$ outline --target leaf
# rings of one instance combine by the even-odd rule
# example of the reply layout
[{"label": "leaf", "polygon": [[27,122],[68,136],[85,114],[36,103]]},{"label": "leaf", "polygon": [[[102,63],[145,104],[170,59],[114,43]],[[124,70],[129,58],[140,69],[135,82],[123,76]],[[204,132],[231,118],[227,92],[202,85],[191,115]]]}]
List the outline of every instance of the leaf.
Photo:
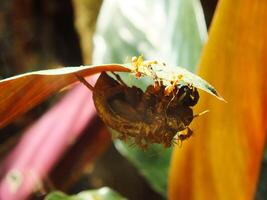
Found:
[{"label": "leaf", "polygon": [[[221,100],[224,100],[218,93],[214,87],[206,81],[197,75],[190,72],[184,68],[180,67],[176,67],[168,66],[168,64],[163,64],[165,65],[159,64],[152,64],[150,69],[144,65],[139,66],[138,71],[142,73],[145,77],[150,77],[150,81],[146,80],[146,82],[153,86],[153,76],[157,75],[156,76],[158,80],[163,80],[163,84],[166,86],[169,86],[178,79],[179,75],[181,77],[178,83],[182,85],[191,85],[208,93],[216,97]],[[134,81],[137,82],[139,81]]]},{"label": "leaf", "polygon": [[115,145],[119,152],[135,165],[139,170],[141,174],[149,180],[152,187],[157,191],[163,195],[165,195],[167,189],[167,185],[166,176],[167,171],[168,173],[169,166],[169,164],[168,166],[170,155],[171,157],[172,148],[165,149],[163,150],[162,146],[158,145],[151,145],[145,152],[139,149],[140,148],[135,148],[128,144],[123,143],[119,140],[115,140]]},{"label": "leaf", "polygon": [[[149,0],[145,1],[106,0],[103,4],[98,20],[96,33],[94,37],[94,44],[95,46],[93,59],[94,63],[119,62],[117,63],[125,62],[125,58],[138,55],[143,54],[146,59],[154,59],[167,61],[170,66],[187,66],[187,70],[194,71],[202,48],[202,43],[206,40],[207,32],[200,1],[196,0],[179,0],[173,1],[169,0],[163,1],[158,0],[156,1]],[[116,148],[131,161],[139,169],[155,190],[166,196],[168,171],[171,149],[164,149],[159,146],[154,146],[146,152],[133,148],[129,147],[120,141],[116,141]],[[121,77],[127,85],[135,85],[144,90],[151,81],[143,78],[138,80],[130,74],[128,74]]]},{"label": "leaf", "polygon": [[209,96],[203,95],[202,100],[198,105],[197,111],[207,108],[211,110],[210,114],[198,119],[198,123],[194,125],[195,137],[188,145],[184,145],[182,149],[176,147],[173,153],[170,171],[169,188],[169,196],[170,200],[181,199],[195,200],[210,199],[254,199],[259,176],[259,171],[266,139],[266,116],[267,85],[265,80],[267,75],[266,67],[267,63],[266,55],[267,51],[267,29],[265,20],[267,16],[267,2],[258,0],[252,2],[248,0],[239,1],[221,0],[218,6],[210,32],[210,37],[204,50],[200,64],[199,75],[214,84],[227,100],[228,104],[222,104],[213,100]]},{"label": "leaf", "polygon": [[[79,67],[68,67],[56,69],[45,70],[27,73],[5,79],[0,81],[0,87],[1,93],[0,98],[0,128],[4,126],[12,120],[18,115],[26,111],[42,101],[53,93],[69,85],[77,80],[76,75],[84,76],[91,75],[104,71],[119,71],[130,72],[132,68],[130,64],[121,65],[117,64],[113,64],[109,65]],[[186,84],[190,84],[207,92],[215,96],[220,99],[222,99],[213,87],[204,80],[190,72],[180,67],[172,68],[168,66],[157,65],[153,65],[153,69],[159,78],[163,79],[166,86],[169,85],[172,80],[172,75],[183,75],[183,80]],[[149,77],[152,76],[145,66],[141,65],[140,68],[140,72]],[[153,80],[152,78],[145,84],[153,84]],[[135,80],[135,83],[142,82],[139,80]],[[128,73],[128,77],[130,76],[135,77]]]},{"label": "leaf", "polygon": [[47,195],[45,199],[46,200],[126,200],[126,198],[123,198],[121,195],[107,187],[105,187],[95,190],[90,190],[81,192],[75,195],[67,195],[61,192],[53,192]]},{"label": "leaf", "polygon": [[126,63],[125,58],[143,54],[146,59],[156,59],[166,61],[172,66],[186,66],[189,71],[195,71],[198,60],[203,44],[207,37],[207,32],[203,13],[200,1],[196,0],[180,0],[176,1],[168,0],[164,1],[158,0],[149,0],[145,1],[139,0],[135,1],[113,0],[106,0],[103,4],[98,19],[96,33],[94,37],[94,43],[95,47],[93,55],[93,60],[96,64],[113,62],[120,63]]},{"label": "leaf", "polygon": [[70,67],[55,69],[32,72],[23,74],[9,78],[1,80],[0,83],[0,128],[6,125],[16,117],[21,114],[25,112],[36,105],[44,100],[50,95],[71,84],[77,81],[77,77],[74,75],[89,76],[98,73],[102,71],[130,71],[126,66],[115,64],[108,65],[99,65],[79,67]]}]

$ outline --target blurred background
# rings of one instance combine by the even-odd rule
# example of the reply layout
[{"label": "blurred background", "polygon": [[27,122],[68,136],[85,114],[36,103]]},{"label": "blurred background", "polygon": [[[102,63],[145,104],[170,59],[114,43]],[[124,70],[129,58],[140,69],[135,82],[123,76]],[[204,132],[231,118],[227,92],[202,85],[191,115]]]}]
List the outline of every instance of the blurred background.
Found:
[{"label": "blurred background", "polygon": [[[133,56],[142,53],[148,58],[159,57],[166,59],[173,64],[192,67],[188,70],[195,71],[202,47],[207,38],[207,31],[209,27],[217,4],[217,0],[185,1],[150,1],[138,1],[138,3],[126,3],[122,1],[72,0],[50,1],[46,0],[0,0],[0,78],[6,78],[18,74],[31,71],[66,66],[79,66],[84,64],[117,62],[122,63],[126,61],[127,56]],[[156,147],[150,151],[144,157],[143,153],[124,146],[118,141],[114,144],[110,142],[109,136],[106,131],[99,136],[97,135],[104,125],[99,118],[95,117],[93,123],[87,125],[82,134],[77,140],[65,153],[49,173],[44,181],[43,188],[32,195],[30,199],[43,199],[44,195],[54,190],[60,190],[69,194],[77,193],[83,190],[98,188],[108,186],[127,198],[140,200],[144,199],[166,199],[166,176],[171,150],[166,153],[163,149]],[[45,101],[4,128],[0,130],[0,163],[16,145],[27,127],[33,123],[40,117],[66,93],[61,92]],[[262,200],[266,194],[267,171],[262,170],[256,198]],[[97,137],[104,142],[100,143],[103,147],[93,157],[88,148],[92,139]],[[142,163],[148,163],[162,158],[166,159],[157,165],[158,169],[152,169],[148,165],[142,167]],[[153,178],[161,164],[163,170],[161,177]],[[262,164],[262,169],[266,169],[267,165],[266,157]],[[166,35],[162,35],[161,30],[165,30]],[[134,9],[138,13],[131,13]],[[4,175],[0,171],[0,178]],[[157,29],[160,33],[154,34]],[[175,12],[178,10],[186,12]],[[118,32],[114,30],[123,29]],[[162,39],[161,44],[158,38]],[[182,49],[183,53],[178,53]]]}]

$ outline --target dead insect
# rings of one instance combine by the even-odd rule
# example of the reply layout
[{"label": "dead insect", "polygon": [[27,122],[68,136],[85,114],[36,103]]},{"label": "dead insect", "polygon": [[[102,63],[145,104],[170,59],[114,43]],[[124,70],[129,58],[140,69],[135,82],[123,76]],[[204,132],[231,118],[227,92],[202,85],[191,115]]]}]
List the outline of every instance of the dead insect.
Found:
[{"label": "dead insect", "polygon": [[[110,77],[110,76],[103,72],[98,79],[93,90],[93,98],[98,114],[107,126],[117,131],[120,139],[125,140],[130,137],[134,139],[135,143],[142,148],[146,148],[148,144],[157,143],[167,147],[171,146],[176,135],[181,142],[192,135],[188,127],[194,118],[193,112],[191,106],[194,106],[197,102],[199,97],[196,88],[188,86],[173,85],[177,91],[174,96],[169,95],[165,96],[165,86],[159,84],[156,92],[154,86],[148,86],[145,92],[136,87],[129,87],[117,76],[117,80]],[[78,79],[90,89],[93,88],[81,77]],[[186,129],[188,134],[184,135],[178,133]]]}]

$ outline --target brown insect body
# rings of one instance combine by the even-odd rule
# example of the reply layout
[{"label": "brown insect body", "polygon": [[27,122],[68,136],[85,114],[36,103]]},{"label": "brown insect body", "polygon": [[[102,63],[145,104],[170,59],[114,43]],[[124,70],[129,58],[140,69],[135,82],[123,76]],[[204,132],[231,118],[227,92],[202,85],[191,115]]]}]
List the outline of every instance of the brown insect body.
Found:
[{"label": "brown insect body", "polygon": [[[175,90],[173,95],[164,96],[165,86],[160,85],[156,91],[153,86],[148,86],[145,92],[136,87],[128,87],[125,85],[121,84],[103,72],[95,85],[93,99],[99,115],[106,124],[111,128],[120,133],[119,138],[125,140],[129,137],[134,138],[136,144],[142,148],[145,148],[148,144],[155,143],[162,144],[166,147],[168,147],[172,144],[174,136],[181,131],[187,129],[194,117],[193,112],[191,107],[197,103],[199,97],[196,89],[185,86]],[[179,138],[179,134],[178,139],[182,140],[191,137],[182,136]]]}]

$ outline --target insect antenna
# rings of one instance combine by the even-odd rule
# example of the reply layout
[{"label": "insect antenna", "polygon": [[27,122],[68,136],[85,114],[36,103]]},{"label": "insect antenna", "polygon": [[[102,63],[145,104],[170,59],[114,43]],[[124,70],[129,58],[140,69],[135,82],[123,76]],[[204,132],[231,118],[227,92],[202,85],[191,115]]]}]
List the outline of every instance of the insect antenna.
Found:
[{"label": "insect antenna", "polygon": [[193,115],[193,119],[200,116],[205,114],[211,111],[207,110],[204,110],[206,111],[203,111],[197,114]]},{"label": "insect antenna", "polygon": [[190,120],[193,120],[195,118],[203,115],[209,112],[209,110],[206,110],[204,111],[194,115],[191,117],[191,116],[184,119]]}]

